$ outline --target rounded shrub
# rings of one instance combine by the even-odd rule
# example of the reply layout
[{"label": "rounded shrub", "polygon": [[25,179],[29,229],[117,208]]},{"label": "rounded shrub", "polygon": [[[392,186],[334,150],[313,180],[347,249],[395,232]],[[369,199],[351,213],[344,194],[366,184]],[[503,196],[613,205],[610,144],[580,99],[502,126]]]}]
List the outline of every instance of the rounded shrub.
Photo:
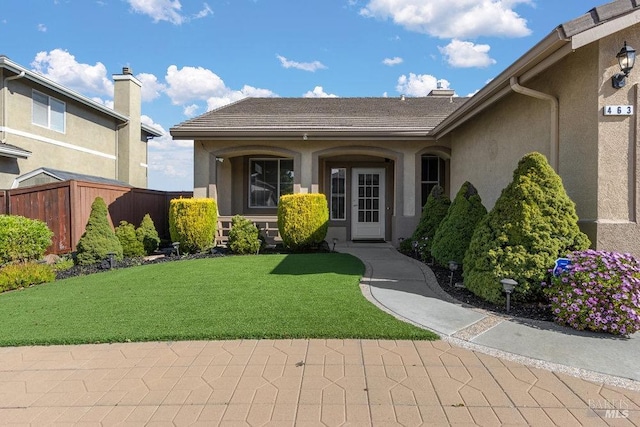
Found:
[{"label": "rounded shrub", "polygon": [[115,230],[115,233],[122,246],[123,252],[123,256],[128,257],[143,257],[146,253],[144,247],[141,241],[138,239],[134,225],[129,223],[126,221],[121,221],[119,225]]},{"label": "rounded shrub", "polygon": [[53,234],[43,221],[37,220],[15,215],[0,215],[0,265],[11,262],[22,262],[30,260],[37,260],[43,257],[46,250],[52,243],[52,238]]},{"label": "rounded shrub", "polygon": [[9,264],[0,269],[0,292],[13,290],[43,283],[51,282],[55,280],[55,273],[52,267],[46,264],[30,262],[20,263]]},{"label": "rounded shrub", "polygon": [[522,158],[513,174],[513,180],[503,191],[492,209],[476,227],[464,259],[464,286],[483,299],[501,304],[505,301],[500,280],[508,277],[517,281],[518,285],[511,296],[517,300],[535,300],[542,297],[541,286],[549,268],[553,266],[556,259],[572,251],[587,249],[590,243],[586,235],[579,230],[574,204],[567,195],[560,178],[541,153],[531,153]]},{"label": "rounded shrub", "polygon": [[468,248],[475,229],[480,220],[486,216],[487,212],[475,187],[470,182],[465,182],[458,192],[454,200],[450,206],[445,217],[440,224],[436,231],[431,248],[431,252],[437,263],[445,265],[450,261],[454,261],[459,264],[463,264],[465,254]]},{"label": "rounded shrub", "polygon": [[240,215],[236,215],[232,219],[231,227],[228,238],[228,245],[232,252],[242,255],[253,254],[257,254],[261,248],[262,242],[260,238],[260,232],[253,222]]},{"label": "rounded shrub", "polygon": [[155,252],[158,248],[160,243],[160,239],[154,223],[150,215],[146,214],[143,218],[139,226],[136,230],[136,234],[137,238],[142,244],[146,255],[150,255]]},{"label": "rounded shrub", "polygon": [[631,255],[612,252],[588,250],[572,252],[568,257],[571,262],[562,273],[553,277],[549,283],[545,283],[544,292],[549,299],[556,322],[580,330],[589,330],[627,336],[640,330],[640,261]]},{"label": "rounded shrub", "polygon": [[195,253],[202,252],[214,246],[215,233],[217,228],[217,205],[215,200],[209,198],[171,199],[169,210],[169,221],[170,235],[173,242],[180,242],[179,250],[183,253]]},{"label": "rounded shrub", "polygon": [[108,217],[108,212],[106,204],[101,197],[97,197],[92,204],[89,218],[84,232],[77,245],[77,249],[76,262],[80,265],[89,265],[101,262],[108,258],[108,253],[114,253],[116,260],[122,260],[123,256],[123,248],[110,225]]},{"label": "rounded shrub", "polygon": [[278,206],[278,228],[284,245],[292,250],[297,251],[316,246],[325,240],[328,228],[329,214],[327,201],[325,194],[294,194],[281,196]]},{"label": "rounded shrub", "polygon": [[431,256],[431,250],[433,239],[440,224],[447,214],[451,202],[448,196],[444,193],[444,189],[440,186],[436,185],[432,189],[423,208],[420,220],[411,238],[412,242],[418,242],[418,250],[423,260]]}]

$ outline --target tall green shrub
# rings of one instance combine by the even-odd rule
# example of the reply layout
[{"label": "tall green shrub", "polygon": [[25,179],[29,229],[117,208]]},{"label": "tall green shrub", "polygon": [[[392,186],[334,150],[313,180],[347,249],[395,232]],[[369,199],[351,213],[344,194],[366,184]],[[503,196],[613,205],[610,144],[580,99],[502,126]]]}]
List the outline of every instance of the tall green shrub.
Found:
[{"label": "tall green shrub", "polygon": [[134,225],[129,223],[126,221],[121,221],[119,225],[115,230],[115,233],[123,248],[123,255],[126,257],[143,257],[146,253],[143,244],[137,237]]},{"label": "tall green shrub", "polygon": [[464,262],[464,256],[469,246],[475,228],[481,219],[487,214],[487,210],[483,205],[480,197],[475,187],[470,182],[465,182],[460,189],[449,208],[445,217],[439,226],[435,234],[431,250],[433,256],[438,264],[445,265],[450,261],[454,261],[460,264]]},{"label": "tall green shrub", "polygon": [[116,260],[122,260],[123,256],[123,251],[122,246],[109,222],[107,206],[102,197],[97,197],[92,204],[89,218],[84,232],[77,245],[77,251],[76,262],[80,265],[89,265],[97,263],[107,259],[109,253],[115,253]]},{"label": "tall green shrub", "polygon": [[413,242],[419,242],[418,246],[421,257],[425,259],[431,256],[431,248],[435,234],[440,224],[447,214],[451,202],[448,196],[444,193],[444,189],[440,186],[436,184],[432,189],[423,208],[420,220],[411,238]]},{"label": "tall green shrub", "polygon": [[232,252],[243,255],[258,253],[262,244],[260,237],[259,230],[252,221],[240,215],[237,215],[232,218],[232,223],[228,238],[228,245]]},{"label": "tall green shrub", "polygon": [[155,225],[150,215],[146,214],[143,218],[139,226],[136,230],[136,234],[137,238],[142,244],[147,255],[154,253],[158,249],[160,242],[160,238],[155,227]]},{"label": "tall green shrub", "polygon": [[315,246],[324,241],[328,230],[329,212],[325,194],[315,194],[294,194],[281,196],[278,206],[278,228],[284,244],[289,248],[295,251]]},{"label": "tall green shrub", "polygon": [[170,234],[172,241],[180,243],[180,252],[185,253],[195,253],[204,251],[214,246],[215,233],[217,228],[217,205],[214,199],[206,198],[199,198],[185,199],[182,198],[170,200],[169,218]]},{"label": "tall green shrub", "polygon": [[51,244],[53,234],[44,222],[37,220],[15,215],[0,215],[0,265],[11,262],[21,262],[40,259]]},{"label": "tall green shrub", "polygon": [[496,303],[502,303],[504,299],[500,282],[501,278],[513,278],[519,283],[512,296],[517,300],[537,299],[541,294],[541,284],[557,258],[566,256],[570,251],[587,249],[590,241],[578,228],[575,206],[568,196],[559,177],[541,153],[531,153],[522,158],[513,174],[513,180],[502,192],[491,212],[477,225],[464,260],[464,283],[467,288],[483,299]]}]

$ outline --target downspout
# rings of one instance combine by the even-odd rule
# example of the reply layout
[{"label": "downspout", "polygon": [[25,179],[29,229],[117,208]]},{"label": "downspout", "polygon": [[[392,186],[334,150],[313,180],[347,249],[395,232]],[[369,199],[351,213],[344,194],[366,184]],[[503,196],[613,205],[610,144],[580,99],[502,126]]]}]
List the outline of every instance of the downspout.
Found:
[{"label": "downspout", "polygon": [[2,99],[3,103],[2,120],[2,138],[0,141],[0,143],[6,143],[7,111],[7,100],[6,91],[7,87],[6,82],[8,81],[15,80],[25,77],[25,71],[21,71],[20,73],[14,76],[4,78],[2,85],[2,94],[3,98]]},{"label": "downspout", "polygon": [[538,99],[549,101],[551,105],[551,124],[550,147],[550,156],[549,160],[550,164],[555,171],[559,174],[559,102],[557,98],[551,95],[528,88],[521,86],[518,82],[518,77],[512,76],[510,79],[510,84],[511,88],[514,92]]}]

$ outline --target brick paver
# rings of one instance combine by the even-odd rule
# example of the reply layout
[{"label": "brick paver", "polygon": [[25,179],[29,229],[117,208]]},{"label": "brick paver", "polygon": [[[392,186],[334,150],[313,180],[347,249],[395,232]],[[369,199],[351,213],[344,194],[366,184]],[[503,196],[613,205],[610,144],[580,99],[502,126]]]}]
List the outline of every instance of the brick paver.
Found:
[{"label": "brick paver", "polygon": [[406,426],[459,424],[492,425],[640,425],[640,392],[593,382],[520,364],[453,346],[446,342],[355,340],[239,340],[231,341],[102,344],[96,345],[0,348],[0,424],[5,425],[199,425],[317,425],[336,426],[399,425]]}]

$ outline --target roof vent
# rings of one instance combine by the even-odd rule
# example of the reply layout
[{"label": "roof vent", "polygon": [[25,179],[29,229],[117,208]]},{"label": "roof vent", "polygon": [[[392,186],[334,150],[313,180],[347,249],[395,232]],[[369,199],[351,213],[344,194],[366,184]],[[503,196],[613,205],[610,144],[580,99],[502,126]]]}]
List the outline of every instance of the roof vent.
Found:
[{"label": "roof vent", "polygon": [[400,98],[401,101],[405,101],[405,99],[406,99],[404,94],[402,94]]},{"label": "roof vent", "polygon": [[130,67],[123,67],[122,70],[122,74],[125,75],[132,75],[132,71]]},{"label": "roof vent", "polygon": [[445,89],[437,88],[439,89],[434,89],[427,95],[430,97],[450,97],[454,96],[455,92],[454,90],[450,89]]}]

